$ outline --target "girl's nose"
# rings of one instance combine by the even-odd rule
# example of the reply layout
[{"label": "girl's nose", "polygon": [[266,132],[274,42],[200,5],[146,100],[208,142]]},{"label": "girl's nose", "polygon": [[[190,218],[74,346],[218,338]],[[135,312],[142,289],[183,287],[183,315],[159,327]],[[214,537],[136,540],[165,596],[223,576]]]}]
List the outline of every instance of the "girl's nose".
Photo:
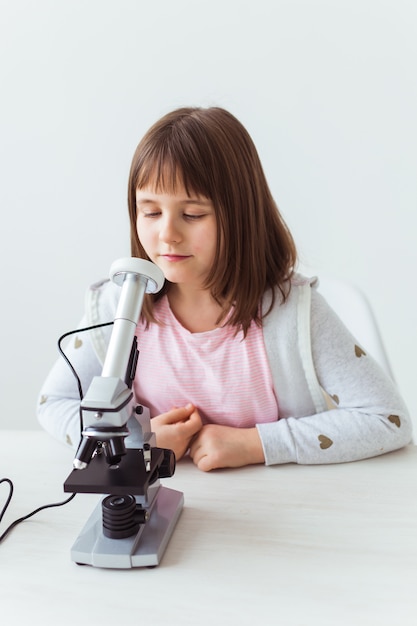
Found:
[{"label": "girl's nose", "polygon": [[179,230],[175,220],[171,218],[166,218],[162,223],[159,237],[162,242],[166,243],[178,243],[181,239],[181,234]]}]

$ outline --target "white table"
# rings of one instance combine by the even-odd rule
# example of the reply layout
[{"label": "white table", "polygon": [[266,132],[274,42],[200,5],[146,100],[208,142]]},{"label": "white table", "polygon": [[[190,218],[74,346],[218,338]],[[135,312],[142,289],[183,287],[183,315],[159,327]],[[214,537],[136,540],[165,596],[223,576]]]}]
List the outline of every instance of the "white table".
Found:
[{"label": "white table", "polygon": [[[161,564],[154,569],[140,568],[117,570],[77,566],[70,558],[70,548],[101,495],[81,494],[63,508],[45,510],[17,527],[0,546],[0,617],[2,626],[18,624],[71,626],[92,624],[209,625],[358,626],[417,625],[417,447],[409,446],[397,452],[357,463],[328,466],[258,466],[203,474],[188,460],[179,462],[175,475],[162,483],[184,493],[185,506]],[[41,431],[1,431],[0,475],[13,479],[16,492],[0,529],[42,504],[66,499],[62,485],[71,470],[73,453]],[[1,484],[0,497],[3,503],[8,488]]]}]

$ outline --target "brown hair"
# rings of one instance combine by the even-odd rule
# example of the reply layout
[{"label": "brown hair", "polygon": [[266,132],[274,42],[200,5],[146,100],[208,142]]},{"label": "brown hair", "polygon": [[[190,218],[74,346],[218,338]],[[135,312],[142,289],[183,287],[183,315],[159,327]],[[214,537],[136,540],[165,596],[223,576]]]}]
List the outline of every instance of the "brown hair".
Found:
[{"label": "brown hair", "polygon": [[[214,205],[217,221],[217,249],[216,260],[205,283],[215,299],[224,306],[224,317],[228,313],[231,303],[235,307],[227,323],[240,327],[246,332],[252,320],[261,323],[260,302],[265,291],[270,288],[275,299],[274,287],[278,287],[284,300],[288,294],[289,280],[293,273],[297,257],[294,241],[271,195],[256,148],[247,131],[233,115],[219,107],[205,108],[181,108],[166,115],[153,125],[140,142],[133,157],[129,178],[128,197],[130,220],[132,257],[148,258],[137,236],[136,189],[152,186],[155,191],[174,191],[180,181],[189,194],[194,193],[209,198]],[[170,288],[167,280],[163,290],[154,296],[146,296],[141,315],[149,322],[154,321],[153,304]]]}]

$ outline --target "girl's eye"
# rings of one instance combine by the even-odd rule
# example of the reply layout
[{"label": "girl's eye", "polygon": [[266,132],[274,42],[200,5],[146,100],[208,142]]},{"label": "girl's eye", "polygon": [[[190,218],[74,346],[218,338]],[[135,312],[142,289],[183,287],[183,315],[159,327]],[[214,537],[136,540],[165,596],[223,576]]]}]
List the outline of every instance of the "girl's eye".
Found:
[{"label": "girl's eye", "polygon": [[183,217],[191,221],[195,221],[200,219],[204,217],[204,214],[184,214]]},{"label": "girl's eye", "polygon": [[157,217],[161,214],[160,213],[156,211],[154,212],[144,212],[143,214],[145,218],[150,218]]}]

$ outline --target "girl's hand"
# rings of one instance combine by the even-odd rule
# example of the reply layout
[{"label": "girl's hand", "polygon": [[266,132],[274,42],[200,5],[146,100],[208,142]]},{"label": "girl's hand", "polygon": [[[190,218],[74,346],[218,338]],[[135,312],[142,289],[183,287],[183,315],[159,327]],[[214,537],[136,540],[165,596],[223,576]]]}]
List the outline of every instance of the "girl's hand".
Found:
[{"label": "girl's hand", "polygon": [[156,434],[157,447],[169,449],[173,451],[177,460],[181,458],[188,449],[192,438],[198,433],[202,426],[202,421],[195,407],[191,404],[188,404],[184,407],[176,408],[152,418],[151,423],[152,431]]},{"label": "girl's hand", "polygon": [[261,441],[256,427],[244,429],[212,424],[208,424],[202,427],[191,443],[190,450],[190,455],[196,465],[203,471],[228,467],[239,467],[251,464],[264,463],[265,459]]}]

